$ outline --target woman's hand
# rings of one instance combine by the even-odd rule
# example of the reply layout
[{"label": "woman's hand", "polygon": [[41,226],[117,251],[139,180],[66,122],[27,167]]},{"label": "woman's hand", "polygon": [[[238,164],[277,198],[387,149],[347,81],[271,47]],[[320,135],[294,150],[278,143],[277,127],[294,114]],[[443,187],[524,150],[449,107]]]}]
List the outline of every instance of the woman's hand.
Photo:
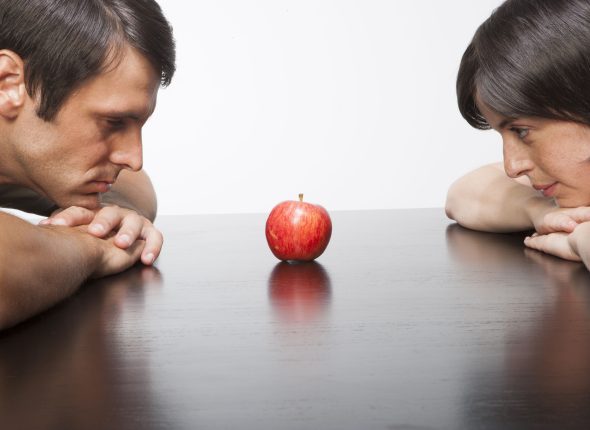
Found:
[{"label": "woman's hand", "polygon": [[524,238],[524,243],[527,247],[553,255],[571,261],[581,261],[581,258],[572,245],[570,237],[572,234],[561,232],[554,232],[556,233],[540,234],[535,233],[534,235]]},{"label": "woman's hand", "polygon": [[557,208],[540,210],[533,218],[533,221],[535,229],[539,234],[544,235],[556,232],[561,232],[570,233],[574,231],[579,224],[590,221],[590,207],[579,207],[577,208]]}]

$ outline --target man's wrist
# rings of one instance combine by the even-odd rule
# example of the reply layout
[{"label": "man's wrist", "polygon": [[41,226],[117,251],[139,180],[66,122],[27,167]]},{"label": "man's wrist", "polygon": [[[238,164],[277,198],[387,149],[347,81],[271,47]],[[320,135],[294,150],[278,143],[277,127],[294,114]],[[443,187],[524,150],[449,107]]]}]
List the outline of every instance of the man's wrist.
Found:
[{"label": "man's wrist", "polygon": [[45,226],[37,226],[44,231],[48,240],[55,243],[69,244],[70,250],[74,250],[71,255],[80,257],[80,267],[86,275],[85,278],[92,278],[98,270],[102,261],[103,251],[100,241],[79,227],[70,227],[47,225]]}]

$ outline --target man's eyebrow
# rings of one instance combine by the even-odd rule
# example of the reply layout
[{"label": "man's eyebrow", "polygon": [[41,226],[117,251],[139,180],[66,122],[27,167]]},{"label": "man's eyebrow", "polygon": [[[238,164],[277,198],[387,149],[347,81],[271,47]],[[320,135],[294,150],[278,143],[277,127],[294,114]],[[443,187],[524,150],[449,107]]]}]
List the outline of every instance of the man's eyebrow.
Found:
[{"label": "man's eyebrow", "polygon": [[123,111],[112,110],[108,111],[103,111],[98,113],[98,116],[107,117],[107,118],[130,119],[136,121],[140,121],[150,116],[152,112],[145,113],[134,111]]}]

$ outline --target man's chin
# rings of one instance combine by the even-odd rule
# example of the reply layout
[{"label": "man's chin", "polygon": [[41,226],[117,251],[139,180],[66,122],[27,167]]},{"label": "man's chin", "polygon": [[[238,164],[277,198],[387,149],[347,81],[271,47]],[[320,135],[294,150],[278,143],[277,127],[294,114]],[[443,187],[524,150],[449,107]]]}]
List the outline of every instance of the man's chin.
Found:
[{"label": "man's chin", "polygon": [[93,193],[89,194],[81,194],[69,196],[63,199],[61,203],[57,202],[60,207],[65,208],[75,206],[86,208],[92,210],[100,208],[101,204],[100,193]]}]

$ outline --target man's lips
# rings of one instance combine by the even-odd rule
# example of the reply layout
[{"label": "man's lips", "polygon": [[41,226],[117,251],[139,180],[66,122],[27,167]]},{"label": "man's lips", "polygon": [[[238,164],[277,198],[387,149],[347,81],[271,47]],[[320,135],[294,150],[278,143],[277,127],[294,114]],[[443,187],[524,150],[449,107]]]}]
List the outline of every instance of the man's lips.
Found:
[{"label": "man's lips", "polygon": [[94,181],[90,182],[90,187],[92,190],[92,192],[105,193],[109,191],[110,190],[113,183],[112,181],[104,181],[100,180],[102,181]]},{"label": "man's lips", "polygon": [[551,197],[555,194],[557,183],[556,181],[555,183],[544,185],[533,185],[533,188],[537,190],[542,192],[545,197]]}]

